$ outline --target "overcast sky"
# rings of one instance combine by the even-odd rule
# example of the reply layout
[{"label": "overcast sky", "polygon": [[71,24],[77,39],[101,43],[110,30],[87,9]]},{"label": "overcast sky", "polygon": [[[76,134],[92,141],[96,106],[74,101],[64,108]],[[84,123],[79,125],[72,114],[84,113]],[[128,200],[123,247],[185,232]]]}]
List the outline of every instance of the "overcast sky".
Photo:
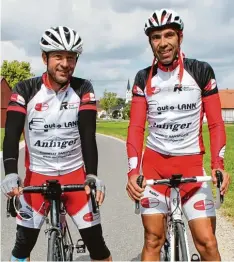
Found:
[{"label": "overcast sky", "polygon": [[152,64],[153,55],[143,30],[145,21],[155,9],[170,8],[178,12],[182,18],[185,25],[182,49],[186,56],[209,62],[215,71],[217,81],[220,89],[234,89],[234,1],[228,0],[137,0],[39,0],[1,0],[1,60],[17,60],[30,62],[33,72],[37,77],[46,71],[41,59],[41,52],[39,48],[39,41],[44,30],[52,26],[64,25],[71,27],[79,32],[84,42],[84,51],[79,60],[74,75],[92,80],[97,97],[102,96],[104,90],[115,92],[121,97],[125,96],[128,78],[132,86],[137,71]]}]

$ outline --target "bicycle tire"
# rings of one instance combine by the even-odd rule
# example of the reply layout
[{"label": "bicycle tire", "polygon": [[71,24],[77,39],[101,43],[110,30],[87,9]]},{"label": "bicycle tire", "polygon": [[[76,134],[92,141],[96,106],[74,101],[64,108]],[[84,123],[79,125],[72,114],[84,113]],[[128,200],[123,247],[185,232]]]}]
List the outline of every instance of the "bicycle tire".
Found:
[{"label": "bicycle tire", "polygon": [[180,256],[180,260],[183,261],[189,261],[189,257],[187,251],[186,245],[185,234],[183,226],[180,222],[175,222],[175,234],[177,234],[179,241],[180,254],[179,254]]},{"label": "bicycle tire", "polygon": [[58,232],[56,230],[52,230],[54,231],[51,231],[48,241],[48,246],[47,261],[64,261],[63,256],[62,245],[61,240],[58,236]]},{"label": "bicycle tire", "polygon": [[71,238],[71,236],[67,225],[67,221],[66,223],[66,227],[64,228],[63,235],[63,239],[64,253],[65,261],[73,261],[73,244]]}]

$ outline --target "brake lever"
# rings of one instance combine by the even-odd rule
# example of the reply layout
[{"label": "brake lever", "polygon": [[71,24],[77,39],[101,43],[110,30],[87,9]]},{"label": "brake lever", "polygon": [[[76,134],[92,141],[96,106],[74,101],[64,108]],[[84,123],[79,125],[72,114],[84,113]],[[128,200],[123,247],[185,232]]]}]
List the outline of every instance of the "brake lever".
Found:
[{"label": "brake lever", "polygon": [[90,193],[91,201],[92,205],[93,213],[96,214],[99,212],[99,208],[98,204],[96,200],[96,186],[95,181],[93,181],[89,183],[90,191],[91,191]]},{"label": "brake lever", "polygon": [[[140,203],[137,199],[135,202],[135,214],[140,214]],[[138,185],[138,186],[142,187],[144,177],[145,176],[141,175],[139,177],[138,175],[137,181],[136,181]]]},{"label": "brake lever", "polygon": [[217,182],[217,186],[219,193],[220,197],[220,201],[222,204],[224,200],[224,196],[220,194],[220,189],[223,182],[223,175],[221,171],[217,170],[216,169],[215,175],[216,173]]}]

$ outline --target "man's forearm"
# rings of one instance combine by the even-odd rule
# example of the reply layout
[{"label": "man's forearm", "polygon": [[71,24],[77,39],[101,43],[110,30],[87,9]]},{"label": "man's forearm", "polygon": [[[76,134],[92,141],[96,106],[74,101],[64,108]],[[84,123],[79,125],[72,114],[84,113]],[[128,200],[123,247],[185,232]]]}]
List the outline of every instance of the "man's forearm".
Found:
[{"label": "man's forearm", "polygon": [[147,107],[146,102],[144,97],[133,97],[130,114],[130,121],[128,130],[127,143],[127,147],[128,163],[129,167],[128,176],[130,176],[134,174],[139,173],[141,162],[143,145],[144,137],[145,126],[146,116],[146,109]]},{"label": "man's forearm", "polygon": [[94,110],[84,110],[79,112],[79,130],[81,141],[82,153],[86,171],[87,174],[92,174],[97,175],[98,159],[98,153],[96,139],[96,111]]},{"label": "man's forearm", "polygon": [[211,169],[215,169],[219,168],[224,169],[224,157],[226,142],[226,136],[224,122],[222,118],[220,101],[219,96],[218,94],[213,94],[213,95],[203,98],[203,102],[204,108],[206,114],[210,136],[210,140],[211,160]]},{"label": "man's forearm", "polygon": [[5,128],[5,135],[3,143],[3,160],[5,172],[6,175],[12,173],[18,173],[18,163],[19,149],[19,145],[20,137],[23,131],[25,118],[25,114],[15,111],[7,111],[7,116]]}]

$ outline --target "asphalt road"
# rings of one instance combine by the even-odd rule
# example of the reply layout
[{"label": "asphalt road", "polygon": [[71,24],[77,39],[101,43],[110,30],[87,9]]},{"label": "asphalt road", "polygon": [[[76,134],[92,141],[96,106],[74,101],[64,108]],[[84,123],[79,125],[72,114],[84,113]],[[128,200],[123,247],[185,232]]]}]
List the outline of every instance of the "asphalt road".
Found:
[{"label": "asphalt road", "polygon": [[[99,175],[105,182],[107,189],[107,193],[105,201],[101,209],[101,215],[104,235],[107,245],[111,251],[114,261],[139,261],[143,242],[143,231],[140,216],[134,214],[134,204],[128,197],[125,188],[127,177],[126,175],[128,166],[125,147],[125,143],[119,140],[98,135],[99,165]],[[6,218],[6,199],[2,194],[1,205],[1,261],[9,261],[10,255],[15,239],[15,229],[16,227],[14,218]],[[43,226],[38,241],[31,255],[31,261],[46,261],[47,243],[43,229]],[[74,242],[80,237],[78,231],[69,218],[68,219]],[[20,175],[24,176],[24,167],[23,163],[24,153],[24,148],[20,152],[19,167]],[[82,255],[74,253],[74,258],[76,261],[81,260],[89,260],[89,256],[88,253]],[[1,164],[2,177],[3,175],[3,168]]]}]

